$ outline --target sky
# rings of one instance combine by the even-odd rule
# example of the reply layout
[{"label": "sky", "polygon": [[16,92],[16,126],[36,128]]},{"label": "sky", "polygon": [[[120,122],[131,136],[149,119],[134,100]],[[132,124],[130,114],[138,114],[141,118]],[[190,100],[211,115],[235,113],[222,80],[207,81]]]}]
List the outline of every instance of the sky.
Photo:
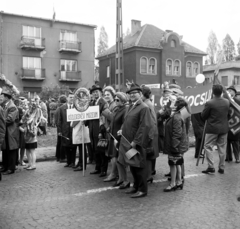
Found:
[{"label": "sky", "polygon": [[[184,41],[205,52],[208,44],[208,37],[211,30],[215,32],[220,45],[227,33],[231,36],[236,45],[240,39],[240,18],[239,14],[240,0],[170,0],[122,0],[123,34],[129,28],[131,31],[131,20],[133,19],[141,21],[141,25],[151,24],[163,30],[172,30],[182,36]],[[60,20],[81,23],[92,24],[98,26],[95,32],[96,46],[101,26],[104,26],[109,38],[109,47],[115,44],[116,36],[116,0],[57,0],[43,0],[39,1],[31,0],[1,0],[0,10],[9,13],[33,16],[45,18],[52,18],[54,7],[56,14],[56,20]]]}]

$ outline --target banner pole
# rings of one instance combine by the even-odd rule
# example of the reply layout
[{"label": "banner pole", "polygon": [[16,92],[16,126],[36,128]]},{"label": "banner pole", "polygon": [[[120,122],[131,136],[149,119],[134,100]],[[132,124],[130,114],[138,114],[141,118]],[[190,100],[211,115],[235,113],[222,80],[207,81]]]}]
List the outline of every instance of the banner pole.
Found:
[{"label": "banner pole", "polygon": [[[204,140],[205,140],[205,135],[206,129],[207,121],[205,121],[203,132],[202,137],[200,148],[198,153],[198,157],[197,161],[196,166],[198,166],[200,160],[200,156],[202,152]],[[205,151],[204,151],[202,164],[203,164],[205,155]]]},{"label": "banner pole", "polygon": [[85,159],[84,144],[84,125],[82,122],[82,156],[83,164],[82,162],[83,166],[83,178],[85,175]]}]

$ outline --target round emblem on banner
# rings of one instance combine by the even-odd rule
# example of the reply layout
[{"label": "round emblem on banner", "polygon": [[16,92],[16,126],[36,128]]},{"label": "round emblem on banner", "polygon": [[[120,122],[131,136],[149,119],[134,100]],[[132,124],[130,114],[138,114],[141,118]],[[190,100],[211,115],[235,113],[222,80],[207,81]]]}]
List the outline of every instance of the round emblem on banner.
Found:
[{"label": "round emblem on banner", "polygon": [[80,112],[83,112],[87,110],[89,106],[90,100],[90,94],[88,89],[84,88],[80,88],[75,92],[74,96],[74,100],[73,102],[76,109],[77,110]]}]

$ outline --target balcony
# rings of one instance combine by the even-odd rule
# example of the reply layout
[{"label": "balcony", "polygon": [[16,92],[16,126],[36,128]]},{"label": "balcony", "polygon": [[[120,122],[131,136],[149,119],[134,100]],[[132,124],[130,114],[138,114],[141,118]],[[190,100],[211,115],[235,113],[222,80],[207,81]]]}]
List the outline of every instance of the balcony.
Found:
[{"label": "balcony", "polygon": [[21,79],[24,80],[32,80],[43,81],[45,78],[45,69],[26,69],[22,68],[22,74]]},{"label": "balcony", "polygon": [[45,49],[45,38],[29,37],[23,36],[21,37],[20,48],[26,50],[30,50],[41,51]]},{"label": "balcony", "polygon": [[62,53],[66,53],[77,54],[81,52],[81,42],[65,41],[61,40],[60,42],[59,40],[59,52]]},{"label": "balcony", "polygon": [[65,82],[63,81],[72,82],[77,82],[81,81],[81,71],[73,72],[64,71],[60,71],[60,74],[59,81]]}]

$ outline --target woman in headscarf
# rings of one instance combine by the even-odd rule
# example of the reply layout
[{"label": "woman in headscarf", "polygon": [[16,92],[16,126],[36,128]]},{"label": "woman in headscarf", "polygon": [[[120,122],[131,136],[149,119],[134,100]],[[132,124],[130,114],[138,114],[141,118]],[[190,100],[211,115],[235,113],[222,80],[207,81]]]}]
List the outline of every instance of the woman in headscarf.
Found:
[{"label": "woman in headscarf", "polygon": [[37,106],[35,99],[32,99],[31,102],[30,107],[23,116],[21,122],[22,122],[21,131],[24,132],[25,146],[27,156],[28,160],[28,167],[24,167],[28,170],[32,170],[36,169],[36,155],[35,150],[37,147],[37,130],[38,126],[42,119],[45,119],[42,114],[42,113],[41,109]]},{"label": "woman in headscarf", "polygon": [[188,149],[188,142],[186,130],[186,126],[185,122],[182,117],[180,111],[183,107],[187,108],[188,104],[182,97],[178,97],[175,102],[171,104],[172,112],[171,116],[166,122],[165,126],[164,153],[168,155],[168,161],[170,168],[171,178],[171,182],[168,187],[164,189],[164,192],[169,192],[174,190],[183,188],[182,173],[181,169],[183,162],[183,155]]}]

